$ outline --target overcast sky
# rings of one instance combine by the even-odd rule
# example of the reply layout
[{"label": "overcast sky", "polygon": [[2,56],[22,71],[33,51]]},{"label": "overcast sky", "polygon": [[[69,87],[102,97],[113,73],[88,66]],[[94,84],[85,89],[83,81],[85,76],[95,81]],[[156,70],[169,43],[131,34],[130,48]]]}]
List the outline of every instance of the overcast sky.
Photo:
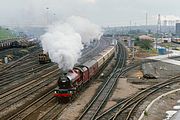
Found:
[{"label": "overcast sky", "polygon": [[148,15],[148,24],[156,24],[157,20],[156,18],[159,13],[162,17],[166,15],[166,19],[180,19],[180,0],[0,0],[0,25],[45,25],[50,23],[53,21],[62,20],[70,16],[75,15],[85,17],[91,21],[102,26],[112,26],[129,25],[131,20],[133,25],[145,25],[146,12]]}]

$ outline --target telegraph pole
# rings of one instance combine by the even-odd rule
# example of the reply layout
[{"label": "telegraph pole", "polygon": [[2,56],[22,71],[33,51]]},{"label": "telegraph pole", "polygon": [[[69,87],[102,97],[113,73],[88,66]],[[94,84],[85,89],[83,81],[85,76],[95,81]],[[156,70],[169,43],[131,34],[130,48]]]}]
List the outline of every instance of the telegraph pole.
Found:
[{"label": "telegraph pole", "polygon": [[148,15],[146,11],[146,32],[148,32],[147,25],[147,21],[148,23],[147,18],[148,20]]},{"label": "telegraph pole", "polygon": [[131,32],[132,21],[130,19],[130,30]]},{"label": "telegraph pole", "polygon": [[156,43],[155,42],[156,46],[156,51],[157,49],[157,40],[159,36],[160,33],[161,35],[161,21],[160,14],[158,14],[158,19],[157,26],[157,30]]},{"label": "telegraph pole", "polygon": [[132,42],[133,54],[132,56],[134,61],[135,58],[135,54],[134,51],[135,53],[134,48],[134,43],[135,39],[134,38],[131,40]]},{"label": "telegraph pole", "polygon": [[161,34],[161,18],[159,13],[158,15],[158,20],[157,27],[157,31],[158,35]]}]

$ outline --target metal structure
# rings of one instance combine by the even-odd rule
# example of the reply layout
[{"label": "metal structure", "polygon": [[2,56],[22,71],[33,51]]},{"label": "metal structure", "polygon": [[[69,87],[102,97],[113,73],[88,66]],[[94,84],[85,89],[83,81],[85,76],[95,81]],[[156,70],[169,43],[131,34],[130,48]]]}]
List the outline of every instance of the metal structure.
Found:
[{"label": "metal structure", "polygon": [[158,14],[158,18],[157,29],[157,33],[158,35],[161,34],[161,18],[160,14]]},{"label": "metal structure", "polygon": [[180,23],[176,23],[176,36],[179,37],[180,37]]},{"label": "metal structure", "polygon": [[157,32],[155,44],[156,49],[157,51],[157,40],[158,38],[161,33],[161,19],[160,14],[158,14],[158,18],[157,27]]},{"label": "metal structure", "polygon": [[148,14],[146,12],[146,32],[148,32],[148,26],[147,28],[148,22]]}]

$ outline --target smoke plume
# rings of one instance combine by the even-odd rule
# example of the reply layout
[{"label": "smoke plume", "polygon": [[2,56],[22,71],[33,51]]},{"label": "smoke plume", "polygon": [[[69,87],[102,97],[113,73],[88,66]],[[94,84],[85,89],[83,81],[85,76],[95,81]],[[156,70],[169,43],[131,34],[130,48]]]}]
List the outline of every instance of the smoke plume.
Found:
[{"label": "smoke plume", "polygon": [[83,44],[81,43],[89,44],[91,40],[95,39],[93,38],[99,39],[101,34],[101,29],[96,25],[92,23],[88,20],[84,18],[76,16],[71,16],[73,17],[69,17],[65,22],[61,23],[56,23],[48,27],[47,32],[43,35],[41,37],[42,46],[44,51],[49,53],[50,59],[51,57],[52,62],[58,63],[60,69],[61,67],[63,70],[72,69],[73,67],[77,62],[78,58],[80,58],[81,54],[81,50],[83,49]]}]

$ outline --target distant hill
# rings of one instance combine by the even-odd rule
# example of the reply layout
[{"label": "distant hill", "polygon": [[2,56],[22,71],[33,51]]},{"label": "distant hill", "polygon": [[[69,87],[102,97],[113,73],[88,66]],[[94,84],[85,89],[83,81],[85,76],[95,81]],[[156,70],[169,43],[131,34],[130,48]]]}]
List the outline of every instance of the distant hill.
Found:
[{"label": "distant hill", "polygon": [[[129,26],[113,27],[108,27],[104,28],[104,32],[108,34],[128,34],[130,30],[131,32],[135,31],[141,32],[145,32],[149,31],[153,33],[157,33],[157,25],[152,25],[144,26],[146,25],[142,26],[144,25],[140,26]],[[175,26],[161,26],[161,32],[165,33],[169,33],[169,32],[171,33],[175,33]]]},{"label": "distant hill", "polygon": [[12,28],[14,30],[18,33],[16,34],[20,33],[23,33],[29,37],[40,37],[41,35],[45,33],[47,28],[43,27],[16,27]]},{"label": "distant hill", "polygon": [[4,28],[0,27],[0,40],[2,40],[16,37],[16,36],[13,31],[7,28]]}]

